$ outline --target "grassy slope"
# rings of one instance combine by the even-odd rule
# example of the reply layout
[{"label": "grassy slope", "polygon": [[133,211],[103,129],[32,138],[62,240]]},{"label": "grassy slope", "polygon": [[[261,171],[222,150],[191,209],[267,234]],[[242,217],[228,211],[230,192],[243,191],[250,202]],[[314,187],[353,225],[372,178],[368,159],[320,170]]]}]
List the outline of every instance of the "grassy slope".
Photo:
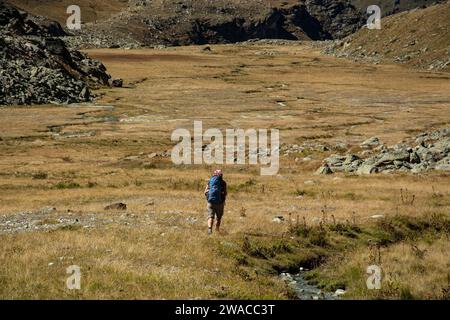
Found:
[{"label": "grassy slope", "polygon": [[347,38],[348,46],[344,51],[351,52],[357,51],[360,47],[364,49],[367,56],[371,56],[374,52],[381,55],[385,61],[393,62],[396,57],[408,55],[412,57],[404,63],[414,66],[427,66],[434,61],[439,60],[444,62],[449,59],[450,35],[450,2],[447,3],[438,5],[434,5],[422,10],[407,11],[382,19],[382,30],[369,30],[365,28]]}]

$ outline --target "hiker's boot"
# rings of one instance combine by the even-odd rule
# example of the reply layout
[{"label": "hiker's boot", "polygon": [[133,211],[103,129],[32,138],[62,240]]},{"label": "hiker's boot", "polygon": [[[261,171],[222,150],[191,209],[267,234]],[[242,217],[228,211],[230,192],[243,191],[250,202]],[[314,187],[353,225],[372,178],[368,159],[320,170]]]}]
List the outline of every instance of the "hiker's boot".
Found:
[{"label": "hiker's boot", "polygon": [[208,235],[212,235],[212,228],[208,228]]}]

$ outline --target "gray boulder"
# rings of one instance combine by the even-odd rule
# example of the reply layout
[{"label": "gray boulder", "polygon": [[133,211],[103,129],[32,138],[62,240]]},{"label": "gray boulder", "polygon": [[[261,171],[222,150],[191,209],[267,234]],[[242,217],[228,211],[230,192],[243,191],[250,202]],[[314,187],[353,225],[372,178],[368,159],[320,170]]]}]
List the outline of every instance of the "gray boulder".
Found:
[{"label": "gray boulder", "polygon": [[360,144],[361,148],[374,148],[380,145],[380,141],[378,137],[372,137],[366,140],[362,143]]},{"label": "gray boulder", "polygon": [[356,155],[352,154],[348,154],[345,158],[344,162],[342,163],[345,165],[349,165],[355,162],[356,161],[360,160],[360,158]]},{"label": "gray boulder", "polygon": [[450,155],[448,155],[448,156],[442,159],[438,162],[436,163],[435,170],[444,171],[450,171]]},{"label": "gray boulder", "polygon": [[332,174],[333,172],[328,164],[325,164],[317,170],[315,174],[318,175],[323,175]]},{"label": "gray boulder", "polygon": [[377,161],[375,165],[378,166],[385,164],[390,164],[395,162],[393,161],[409,161],[410,157],[410,156],[409,152],[405,151],[392,151],[386,153]]},{"label": "gray boulder", "polygon": [[373,165],[369,165],[363,164],[358,168],[357,173],[359,175],[367,175],[375,173],[379,173],[377,172],[379,171],[377,167]]}]

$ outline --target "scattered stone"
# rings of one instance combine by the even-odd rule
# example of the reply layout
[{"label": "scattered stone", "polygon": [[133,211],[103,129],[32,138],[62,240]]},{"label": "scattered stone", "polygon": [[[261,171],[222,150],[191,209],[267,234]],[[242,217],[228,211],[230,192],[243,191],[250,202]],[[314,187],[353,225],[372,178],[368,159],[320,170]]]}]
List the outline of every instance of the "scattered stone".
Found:
[{"label": "scattered stone", "polygon": [[334,172],[329,168],[331,167],[327,164],[324,165],[317,170],[315,174],[318,175],[324,175],[331,174]]},{"label": "scattered stone", "polygon": [[361,148],[374,148],[380,145],[380,141],[378,137],[372,137],[366,140],[362,143],[360,144]]},{"label": "scattered stone", "polygon": [[[109,212],[97,212],[93,213],[83,212],[65,212],[35,210],[37,211],[31,211],[12,213],[5,215],[0,215],[0,235],[5,234],[13,234],[25,232],[46,232],[56,230],[76,228],[82,228],[87,229],[96,228],[113,224],[124,226],[125,225],[133,227],[142,227],[149,224],[150,215],[124,215],[119,213]],[[73,257],[66,257],[63,259],[73,259]]]},{"label": "scattered stone", "polygon": [[123,203],[115,203],[110,205],[109,205],[104,208],[104,210],[123,210],[121,211],[127,210],[127,205]]},{"label": "scattered stone", "polygon": [[337,297],[345,294],[346,292],[345,290],[341,289],[337,289],[334,294],[333,296]]},{"label": "scattered stone", "polygon": [[115,79],[113,79],[111,83],[111,86],[114,87],[123,87],[123,79],[117,78]]},{"label": "scattered stone", "polygon": [[131,161],[138,160],[139,158],[139,156],[128,156],[126,157],[122,160]]},{"label": "scattered stone", "polygon": [[343,142],[338,142],[337,144],[336,142],[335,149],[345,150],[348,149],[348,144]]},{"label": "scattered stone", "polygon": [[49,214],[56,211],[56,208],[54,207],[47,207],[40,209],[38,212],[38,214],[44,214],[42,215]]},{"label": "scattered stone", "polygon": [[272,220],[272,222],[280,223],[286,220],[285,219],[283,216],[275,216]]}]

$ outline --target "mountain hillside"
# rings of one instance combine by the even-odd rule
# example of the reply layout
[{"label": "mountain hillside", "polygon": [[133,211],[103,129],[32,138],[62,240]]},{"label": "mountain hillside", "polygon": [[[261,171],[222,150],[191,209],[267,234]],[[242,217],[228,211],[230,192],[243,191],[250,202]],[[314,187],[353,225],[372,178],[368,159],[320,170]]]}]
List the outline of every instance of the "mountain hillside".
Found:
[{"label": "mountain hillside", "polygon": [[[77,47],[137,47],[143,45],[177,45],[238,42],[258,38],[274,38],[294,40],[315,40],[340,39],[357,31],[365,22],[367,15],[366,10],[369,5],[376,4],[381,7],[383,16],[397,12],[434,3],[437,0],[375,0],[254,0],[250,1],[228,0],[135,0],[89,1],[83,0],[76,3],[81,7],[83,30],[70,42]],[[66,9],[72,2],[65,0],[58,1],[46,0],[42,1],[32,0],[10,0],[10,2],[34,14],[45,16],[64,24],[67,17]]]},{"label": "mountain hillside", "polygon": [[[229,43],[258,38],[277,38],[295,40],[311,39],[316,40],[341,38],[358,30],[365,23],[364,15],[360,12],[347,0],[308,0],[300,1],[256,0],[250,1],[228,0],[182,0],[131,0],[127,2],[115,0],[110,2],[99,1],[92,5],[87,2],[80,2],[83,26],[78,44],[85,47],[104,47],[152,45],[177,45],[215,43]],[[11,2],[34,13],[50,17],[64,24],[67,15],[65,12],[68,2],[57,2],[53,8],[52,1],[45,1],[42,5],[40,1],[11,0]]]},{"label": "mountain hillside", "polygon": [[67,7],[74,4],[80,6],[82,15],[82,22],[92,22],[104,20],[113,15],[118,13],[126,8],[128,4],[129,0],[99,0],[95,1],[81,0],[74,1],[68,0],[8,0],[8,2],[34,15],[41,15],[56,21],[64,25],[68,16],[66,12]]},{"label": "mountain hillside", "polygon": [[334,44],[327,49],[328,52],[338,56],[377,63],[384,62],[395,62],[432,70],[448,70],[450,66],[450,1],[432,6],[423,9],[415,9],[390,16],[382,19],[382,30],[369,30],[365,28],[341,41]]},{"label": "mountain hillside", "polygon": [[396,13],[409,10],[416,8],[420,8],[434,4],[438,2],[442,2],[444,1],[430,0],[351,0],[351,2],[356,8],[362,12],[366,12],[368,6],[373,5],[378,5],[380,8],[383,16],[387,16]]}]

